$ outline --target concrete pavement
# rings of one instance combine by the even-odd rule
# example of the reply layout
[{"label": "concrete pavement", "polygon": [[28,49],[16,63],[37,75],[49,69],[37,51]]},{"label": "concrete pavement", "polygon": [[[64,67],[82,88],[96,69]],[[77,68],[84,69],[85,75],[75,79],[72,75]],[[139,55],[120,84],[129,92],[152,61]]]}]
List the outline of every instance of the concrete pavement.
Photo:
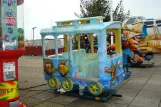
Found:
[{"label": "concrete pavement", "polygon": [[42,58],[40,57],[30,57],[24,56],[19,59],[19,84],[21,101],[27,105],[27,107],[161,107],[161,103],[160,105],[161,99],[161,55],[155,55],[154,62],[155,60],[155,66],[151,68],[129,68],[132,72],[132,76],[126,80],[121,84],[117,87],[118,91],[119,92],[116,93],[124,95],[121,97],[112,97],[111,99],[104,103],[98,102],[100,101],[95,101],[84,99],[79,99],[79,98],[62,95],[58,95],[54,94],[52,90],[47,87],[46,82],[43,77]]}]

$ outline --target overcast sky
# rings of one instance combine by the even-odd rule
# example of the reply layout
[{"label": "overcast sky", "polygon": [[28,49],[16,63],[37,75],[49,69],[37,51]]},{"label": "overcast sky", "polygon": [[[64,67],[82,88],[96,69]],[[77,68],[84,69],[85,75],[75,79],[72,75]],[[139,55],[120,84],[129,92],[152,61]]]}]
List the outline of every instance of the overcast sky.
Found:
[{"label": "overcast sky", "polygon": [[[42,28],[47,28],[51,27],[51,20],[53,24],[53,26],[55,21],[58,21],[72,19],[78,18],[74,15],[74,12],[79,12],[80,8],[79,9],[80,1],[81,0],[25,0],[24,7],[25,21],[24,19],[25,29],[25,38],[30,39],[34,38],[33,37],[32,27],[37,27],[35,30],[35,39],[39,39],[41,38],[39,33]],[[126,11],[130,10],[132,16],[143,16],[147,18],[161,18],[161,13],[160,15],[161,7],[161,0],[124,0],[123,4],[124,4],[125,11]],[[121,0],[113,0],[113,8],[115,8],[118,3]]]}]

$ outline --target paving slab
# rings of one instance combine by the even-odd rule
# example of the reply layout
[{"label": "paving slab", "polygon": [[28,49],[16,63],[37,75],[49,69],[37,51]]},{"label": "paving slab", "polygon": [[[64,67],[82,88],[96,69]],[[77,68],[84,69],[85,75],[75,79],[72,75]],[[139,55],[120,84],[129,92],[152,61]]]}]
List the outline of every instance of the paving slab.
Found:
[{"label": "paving slab", "polygon": [[[150,79],[152,79],[156,80],[161,81],[161,73],[157,73],[155,72],[151,77]],[[160,72],[161,72],[161,71],[160,70]]]},{"label": "paving slab", "polygon": [[161,79],[153,78],[154,79],[149,79],[149,82],[148,80],[147,84],[160,85],[161,85]]},{"label": "paving slab", "polygon": [[153,73],[157,68],[157,66],[153,66],[155,67],[147,68],[143,68],[142,72],[151,73]]},{"label": "paving slab", "polygon": [[155,64],[153,65],[157,66],[161,64],[160,59],[160,57],[159,57],[154,60]]},{"label": "paving slab", "polygon": [[53,103],[47,101],[47,102],[42,103],[36,106],[33,107],[64,107],[64,105]]},{"label": "paving slab", "polygon": [[26,82],[19,82],[19,87],[24,89],[27,88],[37,86],[44,84],[48,84],[47,83],[45,80],[37,78],[28,78],[27,80],[23,80]]},{"label": "paving slab", "polygon": [[126,84],[122,86],[122,88],[127,89],[142,89],[144,85],[144,83],[129,83],[127,82]]},{"label": "paving slab", "polygon": [[159,99],[145,98],[136,97],[132,102],[130,105],[138,106],[142,106],[145,107],[143,106],[148,107],[158,107],[159,105],[160,100]]},{"label": "paving slab", "polygon": [[64,95],[60,95],[48,101],[51,102],[59,104],[67,105],[73,102],[74,100],[75,102],[78,98],[79,97],[66,96]]},{"label": "paving slab", "polygon": [[99,103],[100,104],[102,103],[99,101],[90,100],[84,99],[79,99],[67,105],[67,107],[98,107]]},{"label": "paving slab", "polygon": [[157,69],[154,73],[154,75],[161,75],[161,69]]},{"label": "paving slab", "polygon": [[36,98],[42,100],[49,100],[53,99],[56,95],[54,93],[47,91],[37,94],[33,95],[32,98]]},{"label": "paving slab", "polygon": [[97,106],[100,107],[128,107],[128,105],[125,105],[113,103],[106,102],[108,103],[103,103]]},{"label": "paving slab", "polygon": [[40,58],[32,57],[26,57],[24,56],[20,58],[19,57],[18,62],[19,66],[33,67],[42,67],[43,63],[43,62],[42,58],[38,57]]},{"label": "paving slab", "polygon": [[161,103],[160,102],[159,107],[161,107]]},{"label": "paving slab", "polygon": [[142,71],[144,69],[142,68],[137,68],[129,67],[129,71],[133,72],[132,73],[132,77],[136,75]]},{"label": "paving slab", "polygon": [[137,96],[137,97],[144,98],[158,99],[160,100],[161,98],[161,90],[159,91],[149,91],[141,90]]},{"label": "paving slab", "polygon": [[150,78],[152,75],[152,73],[149,73],[143,72],[142,71],[135,76],[135,77],[148,78]]},{"label": "paving slab", "polygon": [[42,77],[40,78],[44,77],[43,72],[43,68],[41,67],[23,67],[19,66],[18,69],[19,67],[19,75],[22,75],[18,77],[22,78],[21,77],[23,76],[28,77],[30,77],[28,78],[33,77],[39,78]]},{"label": "paving slab", "polygon": [[143,81],[141,82],[146,81],[147,82],[151,77],[152,76],[148,77],[143,76],[145,77],[137,76],[136,76],[132,78],[134,79],[132,80],[137,80],[135,81],[139,80]]},{"label": "paving slab", "polygon": [[141,84],[145,84],[147,82],[148,78],[141,78],[137,77],[139,78],[135,77],[133,78],[126,83],[129,84],[127,83],[131,84],[129,83],[133,84],[137,84],[140,83]]},{"label": "paving slab", "polygon": [[120,104],[127,105],[128,105],[132,102],[131,101],[136,97],[128,96],[123,95],[122,97],[112,97],[108,102]]},{"label": "paving slab", "polygon": [[44,91],[35,91],[23,90],[19,90],[20,98],[23,99],[31,96],[42,92]]},{"label": "paving slab", "polygon": [[134,67],[129,67],[130,71],[134,71],[132,72],[137,73],[143,70],[145,68],[141,68],[137,67],[138,68]]},{"label": "paving slab", "polygon": [[161,73],[161,64],[157,67],[156,71],[160,71]]},{"label": "paving slab", "polygon": [[117,92],[117,94],[120,94],[124,96],[129,96],[134,97],[141,91],[138,89],[128,89],[120,88]]},{"label": "paving slab", "polygon": [[[20,100],[28,107],[33,107],[45,101],[38,99],[37,99],[30,97]],[[45,106],[44,105],[44,107],[45,107]]]},{"label": "paving slab", "polygon": [[155,85],[150,83],[146,83],[148,84],[145,84],[142,90],[151,91],[157,91],[161,92],[161,85]]}]

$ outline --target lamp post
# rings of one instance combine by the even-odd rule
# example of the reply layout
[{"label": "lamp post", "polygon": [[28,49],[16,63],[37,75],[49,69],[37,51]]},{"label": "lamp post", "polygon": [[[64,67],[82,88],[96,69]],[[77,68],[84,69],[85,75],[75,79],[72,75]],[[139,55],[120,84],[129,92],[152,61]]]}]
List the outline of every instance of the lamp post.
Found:
[{"label": "lamp post", "polygon": [[34,30],[38,27],[34,27],[32,28],[33,30],[33,47],[34,45]]},{"label": "lamp post", "polygon": [[113,20],[113,2],[114,1],[110,0],[110,15],[111,23]]},{"label": "lamp post", "polygon": [[[110,0],[110,19],[112,23],[113,21],[113,2],[114,1]],[[114,42],[114,41],[113,38],[114,40],[113,32],[111,32],[111,44],[115,43]]]}]

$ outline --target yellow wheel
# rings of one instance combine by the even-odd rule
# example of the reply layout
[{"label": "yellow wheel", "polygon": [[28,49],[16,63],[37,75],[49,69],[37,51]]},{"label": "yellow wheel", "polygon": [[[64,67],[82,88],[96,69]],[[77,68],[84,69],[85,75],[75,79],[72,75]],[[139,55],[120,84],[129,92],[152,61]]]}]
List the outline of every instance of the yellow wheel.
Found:
[{"label": "yellow wheel", "polygon": [[49,88],[50,87],[54,89],[58,89],[60,86],[58,78],[55,76],[53,77],[51,77],[48,81]]},{"label": "yellow wheel", "polygon": [[98,96],[99,95],[103,92],[103,88],[101,83],[97,82],[90,82],[87,87],[89,92],[91,92],[89,93],[95,96]]},{"label": "yellow wheel", "polygon": [[67,91],[71,91],[72,90],[74,85],[72,79],[68,78],[64,78],[62,81],[61,85],[64,90]]}]

